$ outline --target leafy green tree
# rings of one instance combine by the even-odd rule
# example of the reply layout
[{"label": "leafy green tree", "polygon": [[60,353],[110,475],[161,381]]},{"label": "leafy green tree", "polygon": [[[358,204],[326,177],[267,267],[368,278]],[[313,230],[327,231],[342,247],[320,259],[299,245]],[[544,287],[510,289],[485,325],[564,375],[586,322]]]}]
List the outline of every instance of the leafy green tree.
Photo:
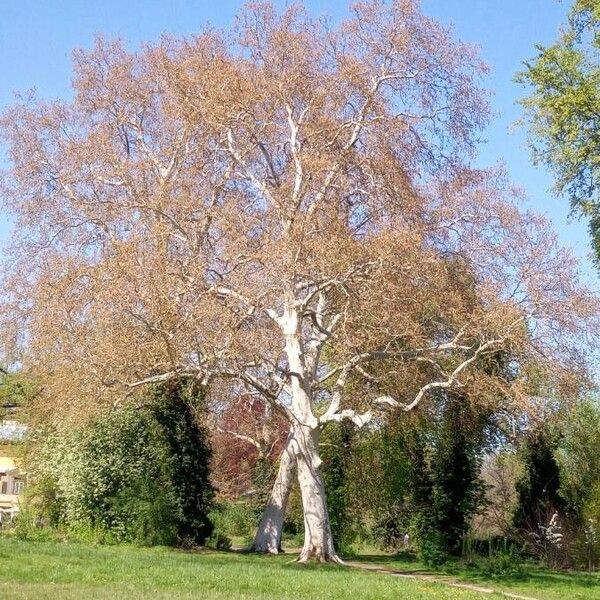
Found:
[{"label": "leafy green tree", "polygon": [[208,431],[198,423],[197,413],[203,410],[203,397],[194,384],[177,382],[163,385],[155,391],[151,404],[151,415],[159,427],[159,435],[165,446],[165,471],[178,506],[176,527],[178,540],[201,544],[211,535],[212,525],[208,517],[214,497],[214,491],[210,481],[210,471],[211,451]]},{"label": "leafy green tree", "polygon": [[199,427],[194,415],[195,409],[201,408],[201,401],[193,387],[183,384],[159,386],[150,395],[145,406],[139,407],[128,406],[110,411],[89,425],[67,431],[55,431],[46,436],[40,445],[30,448],[31,461],[29,470],[31,478],[30,506],[37,506],[38,514],[50,523],[77,532],[91,532],[98,538],[132,542],[144,545],[201,544],[213,532],[208,516],[213,497],[213,490],[209,480],[210,449],[205,429]]},{"label": "leafy green tree", "polygon": [[461,552],[463,539],[469,528],[471,519],[483,504],[485,491],[480,475],[485,426],[487,422],[486,414],[480,410],[475,410],[466,397],[456,392],[443,396],[439,422],[424,445],[422,436],[413,451],[413,490],[410,500],[412,506],[411,527],[422,557],[426,562],[434,564],[443,562],[448,554],[457,555]]},{"label": "leafy green tree", "polygon": [[332,533],[336,546],[342,551],[348,551],[350,545],[354,540],[356,532],[356,513],[352,513],[351,466],[356,456],[355,443],[358,435],[355,429],[347,423],[335,423],[329,425],[322,437],[322,449],[321,454],[323,462],[322,468],[330,518]]},{"label": "leafy green tree", "polygon": [[560,493],[567,503],[569,508],[569,512],[575,515],[582,515],[586,504],[593,492],[595,486],[600,485],[600,405],[596,399],[587,399],[578,404],[566,417],[561,427],[562,433],[556,453],[556,459],[560,469]]},{"label": "leafy green tree", "polygon": [[525,470],[522,477],[517,483],[518,502],[513,521],[516,528],[530,541],[540,534],[540,528],[548,524],[556,512],[564,516],[566,505],[559,492],[561,486],[560,471],[555,455],[558,444],[557,433],[547,428],[539,428],[529,433],[520,451]]},{"label": "leafy green tree", "polygon": [[561,480],[560,494],[566,502],[574,541],[574,559],[592,570],[600,558],[600,452],[600,405],[597,398],[588,398],[577,405],[566,417],[562,424],[562,436],[556,452],[556,459],[559,465]]},{"label": "leafy green tree", "polygon": [[[410,493],[416,493],[414,487],[415,475],[424,464],[424,442],[421,438],[425,431],[425,420],[420,412],[406,415],[396,413],[391,415],[384,427],[374,433],[371,438],[361,445],[362,469],[362,476],[357,486],[357,492],[365,496],[362,501],[364,514],[370,512],[374,518],[375,538],[384,549],[399,550],[403,545],[403,539],[408,530],[407,499]],[[360,481],[371,480],[371,485],[361,485]]]},{"label": "leafy green tree", "polygon": [[554,172],[557,192],[569,196],[573,210],[589,218],[589,226],[596,255],[596,262],[600,262],[600,155],[598,151],[600,144],[600,0],[576,0],[570,12],[568,24],[555,43],[547,47],[537,46],[538,54],[517,77],[518,81],[531,87],[531,94],[522,101],[531,135],[534,162],[548,166]]},{"label": "leafy green tree", "polygon": [[453,393],[439,395],[428,414],[423,411],[409,415],[399,412],[390,416],[384,426],[374,432],[356,448],[361,460],[352,461],[362,465],[360,471],[353,473],[352,489],[362,504],[361,515],[370,512],[375,523],[376,538],[382,541],[384,547],[396,550],[402,548],[405,534],[410,531],[411,542],[425,562],[436,564],[446,561],[448,554],[460,554],[463,538],[469,527],[472,517],[484,502],[484,489],[480,474],[482,452],[485,442],[484,430],[488,422],[485,412],[477,408],[464,396]]}]

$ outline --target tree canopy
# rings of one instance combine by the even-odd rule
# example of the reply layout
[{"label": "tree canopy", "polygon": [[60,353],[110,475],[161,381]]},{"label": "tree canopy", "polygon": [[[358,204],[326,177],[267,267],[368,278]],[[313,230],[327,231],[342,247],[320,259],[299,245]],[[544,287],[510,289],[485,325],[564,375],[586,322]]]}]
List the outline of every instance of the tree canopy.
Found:
[{"label": "tree canopy", "polygon": [[[229,387],[259,394],[290,427],[289,446],[297,465],[305,517],[305,543],[301,559],[336,560],[320,471],[319,435],[327,423],[347,420],[362,427],[384,406],[415,410],[436,392],[462,386],[477,398],[499,389],[524,405],[533,389],[526,387],[529,364],[545,371],[553,386],[572,369],[585,370],[587,344],[595,333],[596,298],[577,283],[574,258],[558,245],[544,218],[519,211],[512,188],[501,168],[475,169],[470,163],[490,112],[479,79],[486,70],[473,49],[455,40],[450,32],[421,13],[416,1],[400,0],[387,4],[375,0],[356,4],[347,20],[335,26],[310,16],[300,4],[278,12],[268,3],[249,3],[229,32],[207,31],[185,40],[167,38],[132,53],[121,42],[99,39],[92,50],[74,53],[73,101],[52,103],[29,97],[4,114],[1,128],[10,148],[12,163],[2,194],[18,219],[13,261],[4,278],[6,339],[21,341],[22,360],[45,381],[44,397],[50,414],[87,415],[95,407],[134,398],[148,385],[192,377],[208,388],[209,402]],[[519,377],[493,378],[478,366],[501,349],[507,352]]]},{"label": "tree canopy", "polygon": [[555,43],[548,46],[537,46],[538,53],[534,59],[525,63],[525,70],[518,75],[518,81],[530,86],[531,94],[521,102],[525,109],[525,118],[530,130],[534,160],[549,167],[554,172],[557,192],[568,196],[575,211],[587,217],[597,262],[600,260],[600,161],[597,155],[600,141],[600,63],[598,59],[600,46],[600,2],[596,0],[577,0],[572,7],[567,25]]}]

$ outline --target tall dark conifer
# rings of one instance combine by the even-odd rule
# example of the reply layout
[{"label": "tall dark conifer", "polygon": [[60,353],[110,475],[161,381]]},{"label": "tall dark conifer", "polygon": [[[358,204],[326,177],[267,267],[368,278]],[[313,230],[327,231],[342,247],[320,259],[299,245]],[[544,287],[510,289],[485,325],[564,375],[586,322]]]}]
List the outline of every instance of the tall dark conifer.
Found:
[{"label": "tall dark conifer", "polygon": [[151,410],[166,444],[169,474],[172,484],[172,489],[180,508],[180,515],[177,525],[179,540],[202,544],[210,535],[213,529],[208,515],[214,496],[214,490],[210,482],[210,472],[211,450],[206,429],[199,424],[196,413],[203,408],[203,397],[193,384],[179,382],[162,386],[155,391]]}]

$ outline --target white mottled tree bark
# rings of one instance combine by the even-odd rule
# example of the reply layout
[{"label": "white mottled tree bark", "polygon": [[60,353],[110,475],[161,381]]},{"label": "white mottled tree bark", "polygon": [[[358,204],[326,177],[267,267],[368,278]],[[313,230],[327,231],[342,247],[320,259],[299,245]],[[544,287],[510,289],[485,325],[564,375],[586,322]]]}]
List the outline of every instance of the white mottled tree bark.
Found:
[{"label": "white mottled tree bark", "polygon": [[305,531],[304,548],[299,558],[299,562],[305,562],[314,557],[323,562],[341,562],[335,551],[326,503],[324,486],[320,470],[321,462],[318,451],[319,440],[322,424],[314,412],[313,382],[317,371],[319,350],[328,335],[325,329],[321,332],[315,332],[309,341],[303,336],[300,303],[292,295],[286,304],[282,315],[277,320],[285,341],[285,351],[289,372],[294,374],[289,380],[287,390],[291,398],[290,414],[291,418],[290,446],[295,454],[304,515]]},{"label": "white mottled tree bark", "polygon": [[277,475],[269,498],[256,532],[254,540],[250,548],[250,551],[276,554],[282,551],[281,540],[284,519],[287,505],[293,481],[296,465],[296,457],[292,448],[291,439],[288,440],[280,458],[280,462]]},{"label": "white mottled tree bark", "polygon": [[297,459],[298,479],[300,486],[303,507],[305,532],[303,549],[298,559],[299,562],[308,562],[312,557],[321,562],[333,562],[342,563],[335,550],[327,506],[324,485],[320,469],[321,461],[318,451],[320,428],[311,429],[299,426],[296,437],[299,447]]}]

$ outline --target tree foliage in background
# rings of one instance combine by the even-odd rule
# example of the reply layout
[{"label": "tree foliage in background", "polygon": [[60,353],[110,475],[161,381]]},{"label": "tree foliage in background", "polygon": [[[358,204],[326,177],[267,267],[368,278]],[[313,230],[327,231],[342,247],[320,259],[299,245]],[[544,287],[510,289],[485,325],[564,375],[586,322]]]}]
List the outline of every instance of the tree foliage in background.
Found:
[{"label": "tree foliage in background", "polygon": [[244,394],[228,388],[229,396],[222,392],[219,396],[219,406],[213,410],[211,444],[213,455],[212,479],[219,496],[235,501],[250,494],[257,503],[265,502],[274,478],[274,464],[281,453],[288,431],[284,420],[273,414],[271,406],[257,395]]},{"label": "tree foliage in background", "polygon": [[[350,447],[355,458],[341,463],[348,466],[344,481],[344,510],[340,519],[346,536],[351,531],[371,536],[376,545],[389,550],[403,550],[405,534],[410,533],[411,545],[428,564],[440,564],[449,554],[460,555],[463,539],[470,527],[472,518],[484,503],[484,488],[480,476],[488,413],[457,394],[440,394],[428,410],[409,415],[399,412],[392,414],[382,426],[360,434]],[[328,461],[324,465],[325,480],[330,481],[332,464]],[[333,524],[335,511],[333,504],[330,508]],[[323,448],[324,457],[330,449]]]},{"label": "tree foliage in background", "polygon": [[481,507],[484,499],[484,488],[480,476],[486,419],[480,410],[475,410],[468,400],[458,394],[448,394],[443,398],[440,419],[429,435],[420,437],[421,444],[413,450],[418,458],[412,461],[413,492],[409,498],[409,505],[411,512],[410,527],[416,544],[423,559],[430,564],[442,563],[448,555],[460,555],[464,537],[469,530],[472,518]]},{"label": "tree foliage in background", "polygon": [[351,483],[350,479],[352,464],[356,459],[356,451],[355,447],[358,434],[354,427],[348,423],[330,424],[323,434],[321,444],[322,467],[333,538],[337,548],[347,552],[356,537],[358,525],[356,515],[352,513]]},{"label": "tree foliage in background", "polygon": [[547,47],[537,46],[538,54],[533,60],[526,63],[525,70],[518,75],[518,81],[532,87],[532,93],[521,102],[526,112],[526,120],[530,129],[534,158],[537,163],[546,165],[554,172],[557,192],[567,194],[575,211],[588,217],[597,263],[600,259],[600,121],[600,0],[577,0],[572,7],[567,25],[555,43]]},{"label": "tree foliage in background", "polygon": [[214,491],[210,482],[211,448],[208,439],[209,433],[200,423],[200,417],[204,408],[202,395],[197,387],[192,384],[184,384],[171,382],[156,388],[150,406],[151,417],[156,421],[166,452],[166,463],[165,468],[177,506],[177,536],[180,541],[189,541],[195,544],[202,544],[211,534],[212,526],[208,516],[214,497]]},{"label": "tree foliage in background", "polygon": [[572,513],[577,514],[583,514],[586,505],[594,489],[600,482],[600,406],[596,399],[586,399],[577,405],[571,413],[567,415],[561,428],[561,436],[556,453],[556,459],[560,467],[561,479],[560,493],[568,504]]},{"label": "tree foliage in background", "polygon": [[206,432],[197,424],[190,401],[191,390],[184,386],[165,386],[154,391],[143,408],[127,407],[112,410],[89,425],[75,429],[52,432],[31,449],[29,504],[48,524],[64,527],[73,532],[91,532],[104,539],[133,542],[146,545],[163,544],[201,544],[210,535],[212,528],[208,516],[213,494],[209,479],[210,449],[206,441]]},{"label": "tree foliage in background", "polygon": [[34,379],[23,372],[13,372],[3,369],[0,365],[0,418],[9,415],[16,415],[20,418],[25,414],[28,402],[32,400],[37,394],[39,390],[39,385]]},{"label": "tree foliage in background", "polygon": [[[558,432],[548,427],[540,426],[530,432],[520,450],[521,457],[524,467],[524,472],[516,487],[518,499],[513,521],[516,530],[523,538],[531,552],[541,557],[547,550],[548,543],[552,544],[547,531],[553,522],[554,514],[563,524],[567,506],[560,494],[561,474],[555,455],[558,444]],[[560,541],[556,539],[554,545],[560,545]]]},{"label": "tree foliage in background", "polygon": [[555,455],[560,469],[560,493],[567,505],[575,541],[574,550],[578,559],[584,558],[589,568],[595,566],[600,558],[600,407],[597,398],[589,398],[579,403],[567,417],[562,426],[562,435]]}]

